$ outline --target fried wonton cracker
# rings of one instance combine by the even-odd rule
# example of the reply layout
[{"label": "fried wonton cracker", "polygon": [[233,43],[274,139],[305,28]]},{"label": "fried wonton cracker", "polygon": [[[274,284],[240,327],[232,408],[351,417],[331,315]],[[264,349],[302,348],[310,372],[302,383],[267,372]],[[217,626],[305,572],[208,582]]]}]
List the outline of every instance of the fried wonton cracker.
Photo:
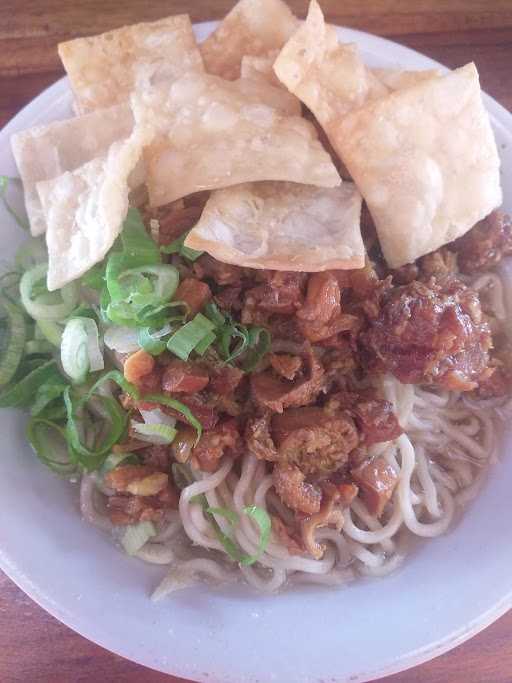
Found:
[{"label": "fried wonton cracker", "polygon": [[371,70],[374,76],[391,91],[398,90],[405,88],[411,87],[422,81],[441,75],[440,69],[418,70],[406,70],[387,68],[372,68]]},{"label": "fried wonton cracker", "polygon": [[273,65],[279,53],[279,50],[272,50],[262,56],[246,55],[242,58],[241,67],[241,78],[264,82],[282,89],[283,85],[276,75],[273,69]]},{"label": "fried wonton cracker", "polygon": [[40,182],[37,186],[47,224],[46,238],[48,249],[49,263],[47,283],[49,291],[54,290],[79,277],[94,265],[102,260],[120,232],[128,210],[128,200],[130,177],[137,169],[143,147],[148,141],[148,131],[138,127],[127,140],[114,143],[104,157],[97,158],[74,170],[51,180]]},{"label": "fried wonton cracker", "polygon": [[189,234],[185,244],[191,248],[207,252],[220,261],[247,267],[314,272],[330,269],[363,268],[365,252],[360,230],[361,196],[353,183],[347,182],[335,188],[321,188],[293,183],[261,182],[243,184],[212,192],[199,221]]},{"label": "fried wonton cracker", "polygon": [[133,117],[130,106],[126,103],[70,119],[37,126],[15,134],[11,138],[11,146],[23,184],[26,208],[32,234],[37,235],[45,233],[46,225],[39,196],[36,189],[36,183],[59,176],[67,171],[71,171],[96,157],[105,155],[113,142],[129,137],[133,127]]},{"label": "fried wonton cracker", "polygon": [[155,22],[135,24],[94,36],[79,38],[58,45],[59,54],[69,77],[79,112],[102,108],[127,100],[131,92],[139,82],[153,84],[164,81],[172,82],[189,71],[203,71],[201,55],[197,46],[188,15],[182,14],[165,18]]},{"label": "fried wonton cracker", "polygon": [[213,189],[256,180],[283,180],[328,187],[337,186],[341,181],[335,167],[317,139],[313,126],[299,116],[289,114],[297,105],[290,102],[288,93],[263,83],[240,80],[233,83],[211,75],[188,74],[170,87],[160,87],[134,94],[132,101],[136,120],[155,129],[156,137],[145,151],[148,190],[151,206],[159,206],[201,190]]},{"label": "fried wonton cracker", "polygon": [[231,80],[239,78],[242,59],[244,55],[263,55],[271,50],[280,49],[298,27],[299,22],[285,3],[281,0],[239,0],[217,28],[200,46],[206,72]]},{"label": "fried wonton cracker", "polygon": [[368,205],[374,219],[384,256],[391,267],[398,267],[436,249],[462,235],[503,202],[499,174],[500,162],[488,115],[483,105],[477,70],[472,63],[445,75],[425,80],[412,87],[397,91],[347,115],[339,124],[337,140],[342,158]]},{"label": "fried wonton cracker", "polygon": [[351,110],[360,106],[369,100],[385,95],[389,91],[362,61],[355,45],[338,43],[336,30],[325,23],[322,12],[316,0],[312,0],[310,4],[307,19],[283,47],[274,64],[274,71],[283,84],[309,108],[330,137],[338,121]]}]

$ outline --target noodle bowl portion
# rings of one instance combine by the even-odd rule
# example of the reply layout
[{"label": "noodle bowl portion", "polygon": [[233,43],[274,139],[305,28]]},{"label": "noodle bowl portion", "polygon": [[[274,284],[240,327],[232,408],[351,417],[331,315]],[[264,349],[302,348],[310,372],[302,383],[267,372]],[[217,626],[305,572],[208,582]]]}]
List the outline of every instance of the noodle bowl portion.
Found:
[{"label": "noodle bowl portion", "polygon": [[[371,314],[364,312],[364,324],[357,329],[353,358],[357,359],[348,369],[339,362],[326,383],[320,384],[303,400],[327,410],[334,395],[339,403],[340,394],[375,397],[386,410],[378,417],[386,423],[381,440],[373,433],[373,442],[366,446],[358,413],[346,408],[360,435],[359,445],[348,458],[324,471],[314,469],[316,455],[312,446],[303,478],[305,485],[321,491],[322,502],[317,512],[304,514],[279,492],[273,472],[276,462],[263,458],[248,424],[270,411],[250,386],[242,392],[238,384],[229,397],[204,390],[190,394],[199,405],[238,412],[238,416],[221,418],[221,422],[235,419],[239,440],[208,440],[213,459],[195,456],[192,448],[184,460],[175,446],[166,450],[165,468],[173,461],[174,486],[181,487],[177,509],[163,508],[155,518],[156,533],[132,554],[147,562],[169,566],[168,574],[154,592],[155,599],[204,579],[219,584],[243,579],[258,591],[273,592],[292,584],[344,585],[360,576],[380,577],[396,570],[406,558],[415,537],[433,538],[448,531],[463,508],[477,493],[491,464],[496,461],[496,449],[504,420],[510,411],[509,374],[503,361],[490,361],[501,381],[490,386],[487,380],[471,391],[457,391],[431,381],[405,384],[365,355],[360,339],[371,324]],[[500,359],[507,344],[501,330],[505,318],[504,283],[494,271],[469,277],[458,272],[438,274],[438,281],[455,278],[479,296],[487,324],[492,326]],[[83,475],[81,487],[82,514],[89,522],[119,537],[124,527],[120,526],[111,500],[120,495],[112,487],[112,475]],[[292,365],[292,359],[302,355],[308,337],[280,338],[282,328],[290,330],[295,313],[267,315],[266,323],[272,331],[274,355]],[[233,283],[220,285],[215,279],[240,277],[244,284],[254,273],[201,258],[193,271],[203,275],[220,303]],[[355,456],[356,470],[363,463],[383,463],[385,502],[380,511],[364,492],[364,481],[352,479],[350,462]],[[155,447],[137,443],[135,432],[120,449],[133,447],[141,467],[154,460]],[[277,376],[278,362],[263,357],[253,374]],[[375,293],[383,283],[378,259],[365,276]],[[272,524],[263,547],[261,522],[246,513],[253,508],[263,512]],[[207,356],[196,364],[214,376],[220,366],[216,358]],[[331,351],[313,343],[313,352],[320,365],[329,363]],[[360,303],[351,289],[346,288],[345,309],[355,312]],[[344,341],[353,333],[341,331],[332,345],[347,351]],[[404,275],[392,273],[388,277],[389,288],[402,289],[408,285],[392,283]],[[390,413],[396,421],[397,436],[388,440]],[[302,308],[308,306],[308,286],[300,285]],[[167,359],[156,372],[161,383],[169,367]],[[253,287],[248,288],[243,306],[253,306]],[[187,368],[180,367],[184,377],[196,377],[192,362]],[[224,433],[216,426],[204,432],[219,437]],[[257,435],[267,448],[271,433]],[[125,510],[134,496],[122,495]],[[385,476],[388,471],[392,473],[391,492]],[[354,489],[350,499],[344,499],[349,485]],[[255,273],[260,282],[268,275]],[[122,460],[112,473],[124,468]]]}]

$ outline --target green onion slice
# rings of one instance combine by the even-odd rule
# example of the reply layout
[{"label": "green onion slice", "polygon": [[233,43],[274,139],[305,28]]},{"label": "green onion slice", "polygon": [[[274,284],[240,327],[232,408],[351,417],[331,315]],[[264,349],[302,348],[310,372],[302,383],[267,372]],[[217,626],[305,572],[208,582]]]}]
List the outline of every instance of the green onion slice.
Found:
[{"label": "green onion slice", "polygon": [[71,319],[67,322],[62,335],[61,348],[61,360],[62,366],[67,375],[75,382],[80,383],[84,381],[89,371],[97,371],[104,368],[104,360],[99,344],[99,336],[96,322],[90,318],[78,317]]},{"label": "green onion slice", "polygon": [[171,330],[170,326],[165,326],[164,328],[153,332],[151,327],[143,327],[138,330],[138,342],[139,346],[152,355],[157,356],[161,354],[165,350],[167,341],[161,338],[170,334]]},{"label": "green onion slice", "polygon": [[[66,318],[74,309],[78,301],[78,285],[74,282],[70,283],[59,290],[59,292],[54,294],[49,294],[45,286],[42,294],[38,294],[34,299],[33,296],[35,287],[46,277],[47,271],[47,264],[39,264],[23,274],[20,283],[20,293],[22,304],[29,315],[36,320],[50,320],[57,321]],[[48,300],[51,296],[54,302],[49,303]]]},{"label": "green onion slice", "polygon": [[0,384],[6,384],[12,379],[16,372],[22,359],[26,336],[26,327],[24,317],[22,311],[12,303],[6,299],[0,299],[0,306],[5,311],[7,318],[7,323],[5,327],[5,337],[2,344],[2,350],[0,362]]},{"label": "green onion slice", "polygon": [[151,394],[143,396],[145,402],[161,404],[173,409],[183,415],[187,421],[196,431],[196,440],[194,445],[197,445],[202,434],[202,426],[198,419],[193,414],[191,410],[184,404],[176,400],[162,394]]},{"label": "green onion slice", "polygon": [[100,474],[103,476],[124,462],[126,464],[139,464],[140,462],[139,458],[135,454],[128,452],[122,453],[110,453],[105,460],[100,469]]},{"label": "green onion slice", "polygon": [[[113,370],[102,375],[85,394],[79,394],[70,387],[66,388],[63,394],[67,420],[66,429],[66,435],[72,456],[87,470],[92,471],[102,465],[108,453],[124,434],[128,423],[128,415],[114,398],[108,395],[100,395],[99,393],[106,382],[113,381],[119,385],[123,391],[136,399],[140,397],[137,389],[125,379],[119,371]],[[94,397],[101,407],[101,411],[105,416],[105,427],[93,447],[88,447],[83,441],[83,436],[81,432],[82,419],[87,403]]]},{"label": "green onion slice", "polygon": [[62,337],[63,328],[60,324],[47,320],[38,320],[36,324],[36,332],[39,331],[46,340],[55,347],[60,348]]},{"label": "green onion slice", "polygon": [[52,354],[54,350],[54,346],[45,340],[38,340],[34,339],[26,342],[25,347],[25,355],[45,355]]},{"label": "green onion slice", "polygon": [[185,246],[184,243],[190,231],[187,231],[171,243],[171,244],[160,247],[160,251],[165,254],[178,254],[190,261],[193,262],[199,258],[204,252],[195,250]]},{"label": "green onion slice", "polygon": [[257,366],[260,361],[268,352],[271,346],[271,336],[269,331],[265,328],[255,326],[248,329],[248,348],[242,364],[242,369],[248,373],[253,371]]},{"label": "green onion slice", "polygon": [[144,521],[137,524],[127,526],[121,539],[121,543],[125,551],[129,555],[134,555],[142,548],[149,539],[156,535],[156,531],[152,522]]},{"label": "green onion slice", "polygon": [[191,499],[191,502],[197,503],[201,505],[205,514],[209,515],[209,520],[213,528],[218,539],[221,543],[229,556],[235,561],[247,566],[254,564],[265,551],[270,539],[271,527],[271,521],[269,515],[263,508],[254,505],[244,507],[243,512],[252,519],[259,529],[260,534],[257,552],[255,555],[249,555],[243,552],[234,539],[223,531],[215,519],[215,515],[224,517],[234,528],[239,522],[239,516],[235,511],[222,507],[209,507],[206,498],[204,495],[198,495],[196,500]]},{"label": "green onion slice", "polygon": [[65,475],[70,475],[76,472],[76,464],[70,460],[67,441],[64,429],[56,423],[50,420],[33,417],[29,422],[27,428],[27,437],[34,451],[41,462],[57,473]]},{"label": "green onion slice", "polygon": [[199,312],[194,318],[176,331],[171,337],[167,343],[167,349],[180,358],[186,361],[191,353],[206,337],[210,338],[211,333],[214,329],[214,325],[210,320]]},{"label": "green onion slice", "polygon": [[148,424],[132,421],[131,425],[131,429],[138,439],[157,445],[169,445],[174,439],[177,433],[176,429],[166,424]]},{"label": "green onion slice", "polygon": [[32,367],[27,363],[28,372],[25,376],[15,383],[8,386],[0,392],[0,408],[13,407],[28,407],[32,404],[37,393],[38,388],[43,384],[53,379],[62,381],[62,377],[59,371],[55,360],[51,360],[41,365],[40,360],[36,359]]}]

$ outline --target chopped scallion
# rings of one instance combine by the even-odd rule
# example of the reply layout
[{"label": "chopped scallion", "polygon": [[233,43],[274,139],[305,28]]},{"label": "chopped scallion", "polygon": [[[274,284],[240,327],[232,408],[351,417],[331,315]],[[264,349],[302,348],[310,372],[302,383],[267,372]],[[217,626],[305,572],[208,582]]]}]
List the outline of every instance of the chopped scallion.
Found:
[{"label": "chopped scallion", "polygon": [[206,337],[210,337],[211,333],[214,329],[214,325],[210,320],[199,312],[194,318],[176,331],[170,338],[167,343],[167,349],[174,354],[183,360],[187,360],[190,354]]},{"label": "chopped scallion", "polygon": [[127,526],[121,539],[121,543],[125,551],[129,555],[133,555],[139,551],[146,543],[151,538],[156,535],[156,531],[152,522],[144,521],[134,525]]}]

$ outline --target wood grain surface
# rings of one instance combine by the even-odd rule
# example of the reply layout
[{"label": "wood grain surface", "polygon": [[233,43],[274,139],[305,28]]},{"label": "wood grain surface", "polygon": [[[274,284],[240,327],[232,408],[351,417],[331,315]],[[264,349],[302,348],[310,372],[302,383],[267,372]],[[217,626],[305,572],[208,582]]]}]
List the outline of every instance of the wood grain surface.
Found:
[{"label": "wood grain surface", "polygon": [[[420,51],[452,68],[473,60],[479,69],[483,88],[507,108],[512,110],[512,0],[320,0],[330,22],[383,35]],[[56,52],[56,43],[76,36],[91,34],[138,21],[153,20],[173,13],[188,12],[194,21],[220,18],[233,3],[227,0],[0,0],[0,126],[4,125],[18,110],[63,74]],[[0,683],[138,682],[170,682],[179,680],[146,669],[112,654],[72,632],[40,609],[0,573]],[[512,611],[479,635],[451,652],[417,668],[382,680],[386,683],[512,683]],[[298,16],[305,16],[307,0],[288,0]]]}]

